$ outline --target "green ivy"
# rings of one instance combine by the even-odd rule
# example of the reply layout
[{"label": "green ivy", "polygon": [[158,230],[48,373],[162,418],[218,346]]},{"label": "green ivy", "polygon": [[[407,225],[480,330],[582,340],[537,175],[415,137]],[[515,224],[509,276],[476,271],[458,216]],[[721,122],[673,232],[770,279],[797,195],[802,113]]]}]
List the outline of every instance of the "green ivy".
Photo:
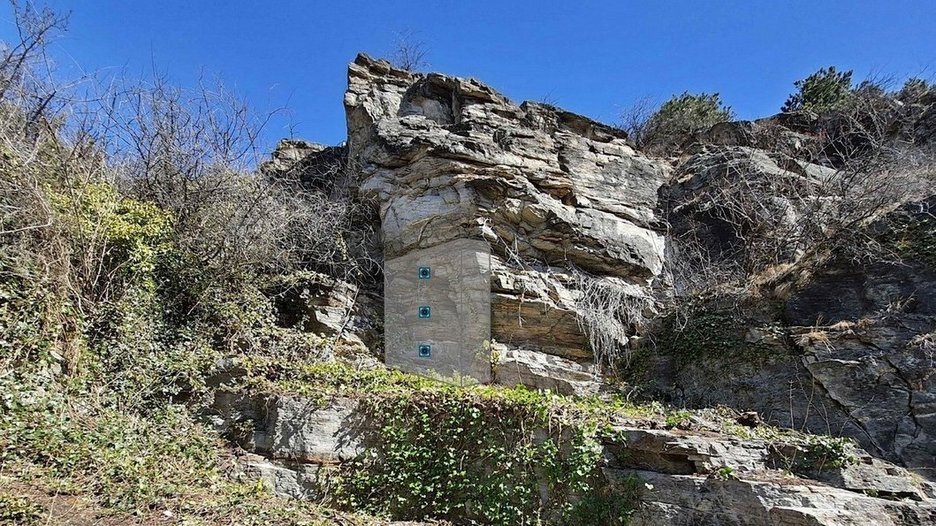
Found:
[{"label": "green ivy", "polygon": [[380,427],[377,443],[358,458],[342,467],[339,485],[339,504],[352,509],[359,509],[401,520],[445,519],[460,523],[485,524],[538,524],[542,522],[578,524],[577,518],[593,507],[583,507],[583,502],[604,504],[608,511],[603,520],[591,524],[619,524],[614,518],[627,516],[635,501],[613,502],[620,495],[610,496],[602,493],[603,481],[599,471],[603,451],[601,440],[609,428],[599,414],[580,413],[569,421],[556,409],[549,395],[520,388],[492,392],[460,390],[454,387],[374,397],[365,400],[365,407]]},{"label": "green ivy", "polygon": [[23,525],[32,524],[40,524],[46,515],[46,511],[44,507],[32,501],[28,498],[0,493],[0,522],[6,523]]},{"label": "green ivy", "polygon": [[141,279],[148,286],[153,287],[152,276],[160,259],[172,249],[172,215],[155,204],[121,196],[113,185],[103,182],[85,184],[81,187],[47,191],[53,208],[71,238],[88,246],[98,246],[110,268],[121,268],[128,277]]},{"label": "green ivy", "polygon": [[0,364],[11,368],[15,365],[23,369],[44,368],[54,364],[59,367],[63,358],[57,346],[59,329],[58,316],[70,316],[74,321],[78,316],[70,303],[60,300],[38,276],[38,271],[30,265],[24,265],[0,253]]}]

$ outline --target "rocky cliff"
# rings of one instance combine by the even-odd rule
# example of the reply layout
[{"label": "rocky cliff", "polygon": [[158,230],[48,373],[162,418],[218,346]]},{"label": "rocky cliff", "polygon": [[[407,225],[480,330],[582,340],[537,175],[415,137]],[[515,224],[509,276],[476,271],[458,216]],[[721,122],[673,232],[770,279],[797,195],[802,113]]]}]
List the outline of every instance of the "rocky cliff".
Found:
[{"label": "rocky cliff", "polygon": [[[346,104],[348,144],[335,150],[288,143],[278,152],[277,171],[297,170],[316,181],[339,161],[354,174],[356,196],[376,206],[384,258],[391,259],[458,239],[486,240],[492,253],[491,328],[494,382],[580,394],[622,390],[698,410],[719,405],[756,414],[755,421],[818,434],[851,437],[866,450],[857,466],[824,474],[799,471],[797,481],[782,480],[783,463],[771,457],[786,446],[717,438],[700,426],[678,433],[645,430],[652,425],[618,428],[628,439],[604,444],[606,451],[625,450],[629,461],[605,463],[606,483],[612,487],[619,474],[637,475],[654,489],[644,493],[644,524],[862,524],[872,515],[879,524],[925,524],[933,521],[931,486],[917,477],[936,479],[936,339],[936,280],[934,204],[924,185],[910,203],[889,202],[846,225],[881,250],[859,259],[832,232],[828,202],[838,211],[852,205],[826,187],[843,184],[841,160],[828,153],[811,124],[782,115],[763,122],[721,124],[699,136],[677,157],[659,160],[640,153],[622,131],[545,104],[526,102],[518,105],[474,79],[407,72],[361,54],[349,67]],[[266,457],[304,458],[307,447],[316,466],[355,454],[355,444],[298,444],[283,417],[295,403],[283,399],[284,409],[259,415],[264,430],[251,447]],[[761,253],[770,253],[774,265],[751,273],[744,286],[714,288],[676,312],[666,307],[690,292],[701,253],[726,274],[736,273]],[[302,496],[318,490],[295,465],[286,470],[258,458],[251,467],[287,493]],[[315,412],[299,419],[305,437],[343,427],[328,419],[353,418],[355,403],[343,401],[334,412]],[[917,110],[910,142],[931,143],[932,100]],[[332,322],[329,330],[373,349],[374,334]],[[758,223],[744,223],[732,206],[751,194]],[[682,242],[690,236],[696,241],[690,254]],[[616,371],[615,385],[604,375]]]},{"label": "rocky cliff", "polygon": [[378,202],[385,257],[390,258],[459,238],[483,239],[489,242],[493,254],[492,333],[501,357],[497,374],[502,382],[559,387],[571,392],[595,388],[589,382],[594,357],[576,314],[577,300],[574,290],[577,274],[596,276],[650,308],[649,296],[663,269],[664,227],[657,214],[658,189],[668,179],[668,166],[636,152],[621,131],[547,105],[527,102],[518,106],[478,81],[436,74],[420,75],[393,69],[388,63],[361,56],[349,67],[349,85],[345,100],[348,123],[348,159],[360,178],[360,191]]}]

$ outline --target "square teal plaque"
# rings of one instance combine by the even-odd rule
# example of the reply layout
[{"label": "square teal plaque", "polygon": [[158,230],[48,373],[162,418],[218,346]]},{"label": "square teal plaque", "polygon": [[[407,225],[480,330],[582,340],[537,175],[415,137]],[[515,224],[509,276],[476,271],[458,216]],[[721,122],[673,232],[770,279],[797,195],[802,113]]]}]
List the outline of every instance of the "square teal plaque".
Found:
[{"label": "square teal plaque", "polygon": [[419,344],[417,350],[419,358],[431,358],[431,344]]}]

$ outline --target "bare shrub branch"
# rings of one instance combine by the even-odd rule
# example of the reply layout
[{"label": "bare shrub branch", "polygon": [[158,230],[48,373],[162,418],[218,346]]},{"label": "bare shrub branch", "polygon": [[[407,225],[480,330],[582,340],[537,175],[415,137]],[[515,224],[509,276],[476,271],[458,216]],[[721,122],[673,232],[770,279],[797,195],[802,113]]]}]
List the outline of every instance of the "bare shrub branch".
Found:
[{"label": "bare shrub branch", "polygon": [[427,61],[428,51],[424,42],[417,39],[418,32],[408,30],[397,33],[395,47],[392,57],[393,64],[401,69],[412,72],[427,68],[429,64]]},{"label": "bare shrub branch", "polygon": [[890,127],[880,122],[878,115],[864,105],[851,113],[839,114],[852,137],[834,142],[838,168],[810,164],[785,155],[770,155],[763,151],[746,148],[716,150],[721,157],[715,164],[721,173],[707,173],[713,161],[710,152],[702,157],[698,166],[690,160],[684,169],[705,180],[702,190],[668,203],[670,217],[679,223],[673,225],[671,271],[679,293],[696,294],[728,286],[744,287],[763,277],[764,272],[776,272],[780,269],[803,271],[802,265],[817,266],[833,254],[847,253],[856,258],[873,258],[881,255],[868,252],[868,225],[904,202],[922,196],[933,186],[933,160],[908,144],[893,140]]},{"label": "bare shrub branch", "polygon": [[628,137],[639,147],[644,145],[647,138],[648,124],[651,118],[658,108],[658,106],[651,97],[646,96],[640,98],[621,112],[618,126],[627,133]]},{"label": "bare shrub branch", "polygon": [[628,365],[632,351],[630,338],[639,332],[646,324],[655,307],[655,301],[639,286],[627,283],[617,278],[592,276],[580,271],[574,271],[578,296],[576,302],[576,313],[579,327],[588,338],[589,345],[593,353],[596,365],[612,367],[621,362]]}]

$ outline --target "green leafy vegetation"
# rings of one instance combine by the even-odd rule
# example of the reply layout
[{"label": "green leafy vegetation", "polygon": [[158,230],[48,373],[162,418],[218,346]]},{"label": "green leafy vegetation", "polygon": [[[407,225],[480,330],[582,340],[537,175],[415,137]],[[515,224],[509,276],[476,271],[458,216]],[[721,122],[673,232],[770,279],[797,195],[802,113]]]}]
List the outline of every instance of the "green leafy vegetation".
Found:
[{"label": "green leafy vegetation", "polygon": [[897,99],[905,103],[915,103],[920,101],[922,97],[932,90],[933,86],[929,81],[916,77],[911,77],[906,80],[901,88],[896,95]]},{"label": "green leafy vegetation", "polygon": [[639,122],[630,132],[640,147],[653,153],[668,154],[674,152],[696,133],[709,129],[716,124],[732,120],[734,115],[730,107],[724,104],[718,93],[710,94],[705,93],[693,94],[685,92],[663,103],[646,121]]},{"label": "green leafy vegetation", "polygon": [[39,524],[46,514],[46,510],[42,506],[25,497],[0,493],[0,521],[12,524]]},{"label": "green leafy vegetation", "polygon": [[[232,479],[227,473],[233,466],[225,445],[183,405],[169,405],[143,415],[95,405],[79,392],[53,390],[55,386],[28,386],[6,378],[0,383],[3,393],[0,403],[0,462],[4,467],[4,475],[41,490],[39,497],[51,494],[80,495],[107,513],[141,518],[160,514],[181,519],[187,524],[213,524],[233,522],[239,524],[332,524],[335,513],[310,503],[291,503],[272,497],[262,485]],[[40,505],[0,492],[0,518],[23,524],[48,513]],[[371,524],[370,519],[348,515],[341,518],[351,524]]]},{"label": "green leafy vegetation", "polygon": [[[63,20],[49,11],[15,5],[16,24],[28,45],[3,47],[0,72],[0,250],[0,518],[18,523],[54,521],[58,494],[82,501],[93,523],[100,512],[138,518],[134,522],[170,517],[186,524],[330,524],[337,513],[309,503],[287,503],[271,496],[264,486],[232,478],[231,447],[197,416],[212,393],[207,381],[221,359],[232,354],[314,360],[322,354],[323,338],[297,327],[280,325],[274,296],[266,293],[271,283],[308,279],[333,245],[314,253],[293,251],[301,234],[323,235],[311,220],[300,234],[294,224],[307,219],[286,211],[309,211],[302,200],[309,196],[290,182],[276,183],[243,160],[243,151],[255,151],[256,122],[238,101],[211,91],[188,95],[157,80],[154,86],[140,85],[104,96],[114,107],[84,106],[46,75],[45,44]],[[369,524],[369,519],[340,514],[349,524]],[[344,253],[335,256],[346,269],[357,264]],[[92,111],[96,119],[69,120]],[[362,270],[345,274],[366,280]]]},{"label": "green leafy vegetation", "polygon": [[714,472],[715,478],[723,480],[728,480],[735,477],[733,468],[729,466],[723,466],[719,468]]},{"label": "green leafy vegetation", "polygon": [[803,455],[794,459],[794,470],[812,470],[821,471],[825,469],[836,469],[858,463],[855,453],[855,443],[847,437],[840,437],[811,435],[806,437],[804,445],[805,451]]},{"label": "green leafy vegetation", "polygon": [[680,410],[667,415],[665,419],[665,424],[667,428],[678,428],[684,426],[689,422],[691,415],[690,411]]},{"label": "green leafy vegetation", "polygon": [[342,469],[339,501],[351,509],[361,509],[398,519],[442,518],[458,523],[466,521],[481,524],[536,524],[542,521],[575,524],[623,524],[636,508],[636,491],[606,492],[599,472],[602,456],[601,440],[610,430],[607,412],[561,404],[561,398],[520,388],[471,390],[442,388],[365,399],[366,409],[380,427],[378,444]]},{"label": "green leafy vegetation", "polygon": [[840,106],[848,99],[852,92],[852,71],[837,71],[833,65],[829,67],[821,69],[805,78],[794,83],[797,91],[789,96],[781,109],[783,112],[804,111],[822,112],[830,110]]}]

